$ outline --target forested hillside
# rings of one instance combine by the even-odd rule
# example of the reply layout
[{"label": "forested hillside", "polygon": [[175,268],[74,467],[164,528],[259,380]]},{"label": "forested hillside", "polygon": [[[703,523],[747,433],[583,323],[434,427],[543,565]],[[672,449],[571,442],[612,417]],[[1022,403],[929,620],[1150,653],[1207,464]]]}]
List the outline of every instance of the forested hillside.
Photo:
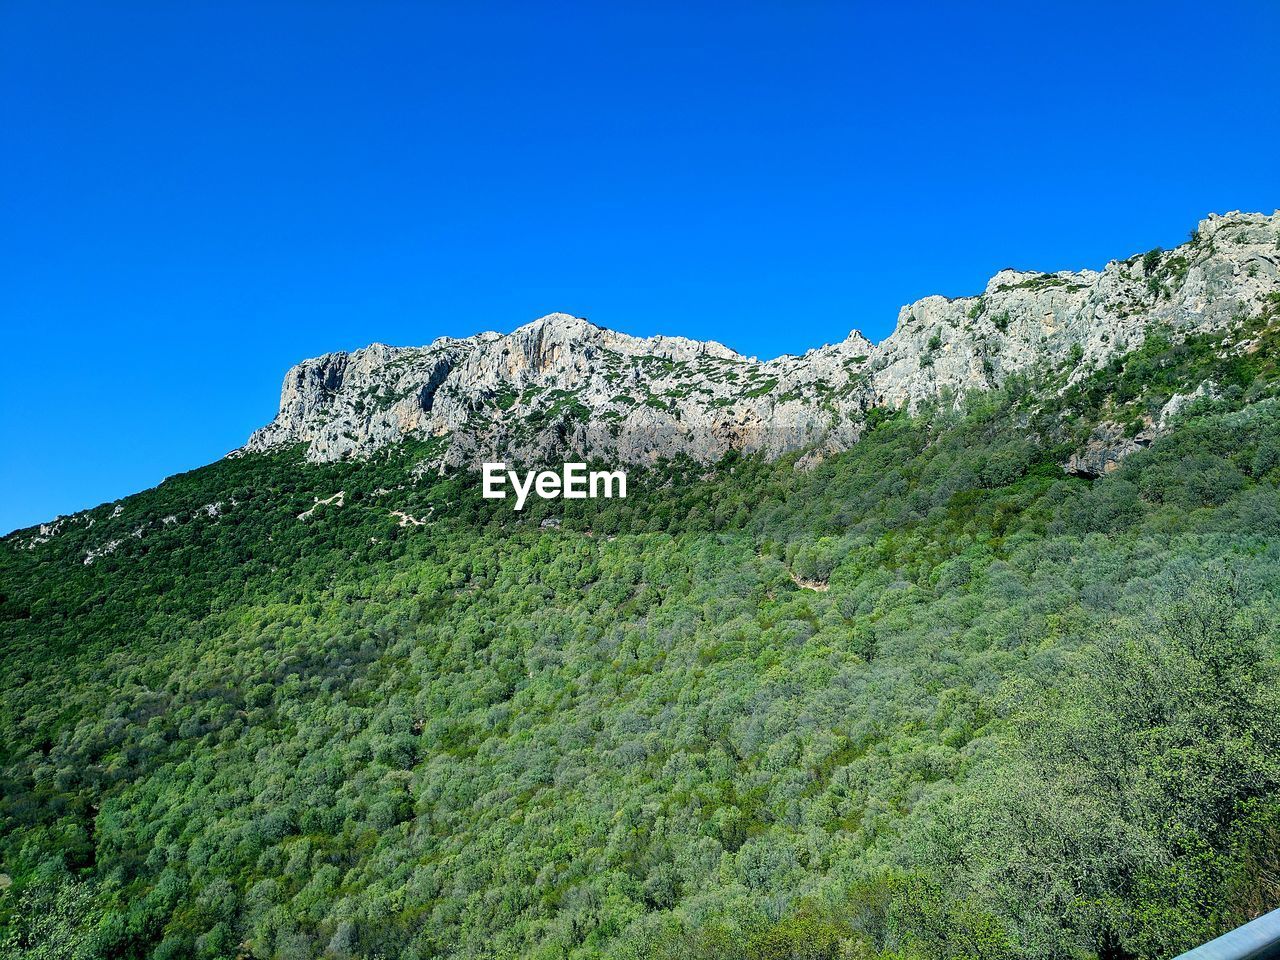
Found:
[{"label": "forested hillside", "polygon": [[[714,467],[679,459],[633,475],[627,500],[532,503],[522,514],[480,497],[473,474],[418,474],[423,445],[403,442],[362,461],[309,463],[300,448],[232,457],[47,531],[21,531],[0,544],[0,953],[9,958],[564,958],[706,960],[1169,957],[1280,903],[1280,332],[1274,302],[1229,330],[1178,340],[1159,336],[1069,386],[1070,364],[908,412],[873,410],[861,442],[816,464],[729,454]],[[1134,436],[1150,427],[1171,398],[1211,383],[1149,442],[1101,479],[1067,475],[1062,466],[1106,420]]]}]

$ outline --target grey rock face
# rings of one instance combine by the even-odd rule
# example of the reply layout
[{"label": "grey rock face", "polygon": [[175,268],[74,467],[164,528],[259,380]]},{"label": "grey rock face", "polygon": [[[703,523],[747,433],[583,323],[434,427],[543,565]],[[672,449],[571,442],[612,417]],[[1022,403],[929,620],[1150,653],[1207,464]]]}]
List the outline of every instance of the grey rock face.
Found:
[{"label": "grey rock face", "polygon": [[1224,327],[1237,316],[1257,313],[1267,295],[1280,290],[1280,214],[1270,215],[1231,213],[1202,220],[1193,240],[1173,250],[1111,262],[1101,271],[1041,273],[1002,269],[974,298],[927,297],[901,309],[894,333],[877,346],[855,330],[844,342],[764,362],[743,356],[720,344],[675,337],[634,338],[564,314],[551,314],[504,335],[490,332],[463,339],[442,338],[425,347],[401,348],[380,345],[305,361],[287,372],[275,421],[253,434],[244,450],[257,451],[302,442],[315,462],[362,456],[407,438],[434,440],[427,467],[445,469],[497,459],[527,463],[550,462],[570,453],[621,463],[645,464],[682,454],[707,462],[733,449],[775,455],[806,446],[821,454],[844,449],[859,439],[869,408],[908,406],[999,385],[1012,374],[1064,363],[1079,378],[1117,352],[1137,347],[1156,326],[1176,336]]},{"label": "grey rock face", "polygon": [[1219,395],[1215,384],[1211,381],[1206,380],[1199,384],[1197,388],[1190,394],[1175,393],[1162,408],[1156,420],[1156,428],[1161,431],[1167,430],[1172,421],[1197,402],[1204,399],[1217,399]]},{"label": "grey rock face", "polygon": [[1096,478],[1114,472],[1126,457],[1149,446],[1159,436],[1169,431],[1175,419],[1198,401],[1218,398],[1217,386],[1211,381],[1204,381],[1190,394],[1175,393],[1164,405],[1157,416],[1133,436],[1129,436],[1121,425],[1108,421],[1099,424],[1093,431],[1084,448],[1071,456],[1063,466],[1064,472],[1086,478]]},{"label": "grey rock face", "polygon": [[1112,422],[1103,422],[1094,430],[1084,448],[1071,456],[1063,468],[1065,473],[1091,479],[1101,477],[1119,468],[1121,461],[1130,455],[1150,445],[1152,434],[1148,431],[1143,431],[1133,437],[1126,436],[1123,426]]}]

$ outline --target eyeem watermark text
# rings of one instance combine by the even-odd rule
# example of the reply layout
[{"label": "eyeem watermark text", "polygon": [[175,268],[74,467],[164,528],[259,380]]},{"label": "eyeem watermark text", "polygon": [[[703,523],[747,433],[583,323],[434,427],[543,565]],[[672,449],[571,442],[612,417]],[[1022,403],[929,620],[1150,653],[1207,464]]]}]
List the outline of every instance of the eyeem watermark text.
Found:
[{"label": "eyeem watermark text", "polygon": [[515,497],[514,510],[521,510],[531,492],[543,499],[581,499],[602,497],[609,498],[625,498],[627,494],[627,477],[624,471],[588,471],[586,463],[564,463],[560,473],[551,470],[527,471],[523,477],[515,470],[507,471],[505,462],[483,463],[482,470],[483,483],[482,496],[486,499],[505,499],[508,494],[506,488],[509,483]]}]

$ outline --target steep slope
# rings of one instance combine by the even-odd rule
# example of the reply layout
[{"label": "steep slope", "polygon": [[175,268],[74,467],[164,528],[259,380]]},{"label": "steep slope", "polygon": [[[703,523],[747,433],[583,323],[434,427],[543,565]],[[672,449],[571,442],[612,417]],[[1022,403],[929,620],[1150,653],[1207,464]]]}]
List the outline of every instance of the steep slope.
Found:
[{"label": "steep slope", "polygon": [[[713,344],[624,338],[568,317],[413,352],[375,348],[309,365],[272,440],[133,496],[0,539],[0,956],[41,959],[354,960],[916,960],[969,955],[992,960],[1162,960],[1280,903],[1280,306],[1274,273],[1275,219],[1233,217],[1230,238],[1207,227],[1177,284],[1160,279],[1182,252],[1113,265],[1117,278],[1142,275],[1149,305],[1121,320],[1098,273],[1095,300],[1039,275],[995,281],[983,298],[917,303],[880,348],[859,340],[760,365]],[[627,500],[533,502],[520,514],[480,497],[474,475],[419,469],[467,453],[468,424],[489,424],[476,441],[550,445],[591,437],[589,403],[614,404],[605,354],[630,384],[681,384],[681,371],[734,369],[757,386],[712,379],[708,417],[757,411],[758,432],[719,435],[714,444],[759,443],[758,454],[729,451],[713,467],[679,458],[634,468]],[[852,446],[819,459],[785,452],[769,429],[778,410],[797,410],[786,429],[808,430],[806,393],[864,350],[836,403],[865,398],[863,419],[846,417]],[[989,353],[995,387],[949,402],[973,369],[978,328],[989,323],[1013,353],[1053,326],[1018,378]],[[1128,455],[1063,472],[1101,424]],[[369,410],[368,390],[396,388],[415,413],[403,425]],[[1093,335],[1099,310],[1138,347]],[[506,391],[482,422],[485,391]]]},{"label": "steep slope", "polygon": [[[636,494],[624,501],[536,503],[522,516],[479,499],[470,477],[413,476],[424,446],[411,443],[367,459],[309,463],[294,448],[226,459],[89,514],[29,548],[13,537],[0,546],[0,871],[0,952],[16,958],[552,960],[917,960],[956,955],[1008,960],[1123,956],[1162,960],[1278,902],[1270,879],[1280,863],[1280,675],[1275,626],[1280,615],[1280,323],[1261,323],[1253,352],[1231,353],[1221,338],[1156,339],[1069,386],[1063,374],[970,397],[961,411],[934,405],[872,417],[859,443],[804,472],[792,460],[730,455],[718,471],[683,462],[635,472]],[[1096,482],[1062,473],[1075,422],[1157,408],[1209,378],[1221,389],[1172,413],[1168,431]],[[97,537],[120,545],[89,565],[81,557]]]},{"label": "steep slope", "polygon": [[534,463],[567,450],[627,463],[652,463],[681,454],[709,462],[732,450],[772,455],[807,446],[834,452],[857,442],[872,407],[897,407],[1001,385],[1011,375],[1069,363],[1075,377],[1142,343],[1152,328],[1178,336],[1223,328],[1237,316],[1256,314],[1268,295],[1280,289],[1280,215],[1231,214],[1204,219],[1190,241],[1176,249],[1111,262],[1101,271],[1042,273],[1002,270],[977,297],[928,297],[901,309],[895,333],[877,346],[855,331],[842,343],[765,362],[742,356],[716,342],[702,343],[677,337],[633,338],[564,314],[551,314],[510,333],[440,340],[421,348],[372,347],[306,361],[288,371],[276,420],[253,435],[245,450],[258,451],[304,442],[313,462],[363,456],[406,437],[435,439],[429,463],[453,468],[499,457]]}]

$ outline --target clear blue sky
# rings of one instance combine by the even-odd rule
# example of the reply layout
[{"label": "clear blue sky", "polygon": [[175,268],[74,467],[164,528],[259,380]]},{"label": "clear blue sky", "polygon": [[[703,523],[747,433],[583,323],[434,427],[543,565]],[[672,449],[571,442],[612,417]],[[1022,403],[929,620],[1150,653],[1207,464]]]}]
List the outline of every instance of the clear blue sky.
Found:
[{"label": "clear blue sky", "polygon": [[583,4],[372,2],[65,3],[54,0],[5,0],[0,6],[0,297],[4,343],[0,532],[94,505],[219,457],[273,416],[285,368],[301,358],[378,341],[403,344],[514,326],[558,309],[628,332],[712,337],[759,356],[801,351],[860,328],[875,340],[889,334],[899,305],[929,293],[971,294],[998,268],[1098,267],[1109,258],[1180,242],[1205,212],[1280,207],[1280,3],[985,4],[784,2]]}]

